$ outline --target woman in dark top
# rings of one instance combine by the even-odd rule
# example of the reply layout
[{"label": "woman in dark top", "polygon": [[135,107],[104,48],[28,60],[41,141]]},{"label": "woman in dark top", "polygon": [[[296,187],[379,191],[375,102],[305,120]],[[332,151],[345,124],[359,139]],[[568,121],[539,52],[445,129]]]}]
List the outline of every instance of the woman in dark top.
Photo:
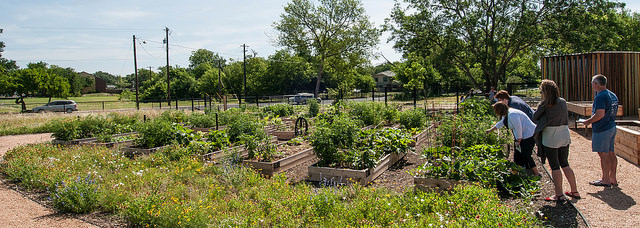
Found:
[{"label": "woman in dark top", "polygon": [[[542,145],[542,148],[538,147],[539,150],[543,150],[548,160],[552,171],[552,175],[555,188],[555,196],[544,198],[548,201],[553,201],[566,200],[565,195],[578,199],[580,198],[576,185],[575,175],[568,162],[569,145],[571,141],[568,125],[568,113],[566,101],[559,97],[559,90],[555,82],[550,80],[542,80],[540,88],[542,99],[533,115],[533,119],[538,123],[535,130],[540,137],[538,146]],[[563,187],[562,174],[563,172],[570,186],[571,190],[563,193]]]}]

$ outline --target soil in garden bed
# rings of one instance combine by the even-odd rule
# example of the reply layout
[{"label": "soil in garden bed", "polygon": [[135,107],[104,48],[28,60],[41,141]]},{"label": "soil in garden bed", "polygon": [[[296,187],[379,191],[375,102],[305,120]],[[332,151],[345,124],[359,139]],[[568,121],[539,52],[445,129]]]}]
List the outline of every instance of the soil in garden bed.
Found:
[{"label": "soil in garden bed", "polygon": [[[303,151],[304,150],[311,148],[311,145],[306,141],[302,141],[301,144],[297,145],[290,145],[285,142],[282,142],[278,141],[277,143],[279,144],[276,149],[277,153],[272,161],[267,161],[267,162],[271,162],[279,160]],[[266,161],[259,161],[257,159],[253,159],[248,161],[260,162],[264,162]]]}]

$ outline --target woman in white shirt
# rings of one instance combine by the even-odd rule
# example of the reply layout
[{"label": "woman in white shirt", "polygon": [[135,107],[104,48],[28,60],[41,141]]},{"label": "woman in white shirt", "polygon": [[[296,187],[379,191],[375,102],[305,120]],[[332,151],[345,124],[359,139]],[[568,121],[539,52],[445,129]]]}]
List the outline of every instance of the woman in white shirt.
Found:
[{"label": "woman in white shirt", "polygon": [[503,103],[498,102],[493,105],[493,108],[496,114],[500,119],[492,128],[487,130],[486,134],[505,125],[510,129],[511,129],[515,139],[514,162],[519,165],[524,167],[535,175],[539,176],[540,174],[532,157],[532,152],[535,145],[534,134],[536,126],[525,113],[519,110],[509,107]]}]

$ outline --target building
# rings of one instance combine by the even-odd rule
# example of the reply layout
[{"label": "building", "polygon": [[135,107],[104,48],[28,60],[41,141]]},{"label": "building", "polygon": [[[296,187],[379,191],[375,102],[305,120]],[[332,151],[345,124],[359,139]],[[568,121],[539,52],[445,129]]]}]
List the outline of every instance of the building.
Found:
[{"label": "building", "polygon": [[97,91],[97,92],[101,92],[103,93],[108,92],[107,89],[107,84],[105,80],[101,78],[96,77],[93,75],[86,72],[82,72],[77,74],[80,76],[85,77],[92,79],[93,83],[92,86],[89,86],[82,89],[82,93],[84,94]]},{"label": "building", "polygon": [[591,87],[591,77],[599,73],[607,77],[607,88],[613,92],[618,96],[620,103],[623,107],[624,115],[637,115],[640,104],[640,52],[591,52],[563,55],[542,57],[541,62],[542,78],[555,81],[559,87],[561,96],[568,101],[592,101],[594,96],[594,92]]},{"label": "building", "polygon": [[391,89],[389,91],[397,89],[399,87],[399,83],[397,83],[394,79],[395,73],[389,70],[375,74],[373,77],[376,84],[376,87],[377,91],[384,91],[385,86]]}]

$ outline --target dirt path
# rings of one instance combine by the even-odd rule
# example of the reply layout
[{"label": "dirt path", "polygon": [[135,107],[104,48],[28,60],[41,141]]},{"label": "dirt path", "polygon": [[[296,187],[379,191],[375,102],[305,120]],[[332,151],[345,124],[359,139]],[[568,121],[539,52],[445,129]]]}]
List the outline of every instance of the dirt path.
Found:
[{"label": "dirt path", "polygon": [[[618,157],[618,167],[617,171],[618,175],[619,187],[614,187],[610,188],[594,186],[587,184],[591,181],[600,179],[601,173],[599,158],[596,153],[591,152],[591,134],[587,135],[583,134],[583,129],[578,129],[578,131],[571,131],[572,142],[570,149],[569,162],[575,172],[577,181],[578,188],[583,198],[573,202],[586,218],[589,223],[592,227],[640,227],[640,207],[637,202],[640,201],[640,182],[637,177],[640,176],[640,168],[622,158]],[[566,180],[562,186],[568,186]],[[568,191],[568,187],[564,188]]]},{"label": "dirt path", "polygon": [[[51,210],[31,200],[20,193],[10,188],[3,179],[0,185],[0,223],[2,227],[95,227],[78,219],[70,218],[69,216],[58,214]],[[28,135],[6,136],[0,137],[0,156],[4,156],[9,149],[22,145],[33,143],[45,142],[51,140],[51,134],[46,133],[44,134],[34,134]]]}]

